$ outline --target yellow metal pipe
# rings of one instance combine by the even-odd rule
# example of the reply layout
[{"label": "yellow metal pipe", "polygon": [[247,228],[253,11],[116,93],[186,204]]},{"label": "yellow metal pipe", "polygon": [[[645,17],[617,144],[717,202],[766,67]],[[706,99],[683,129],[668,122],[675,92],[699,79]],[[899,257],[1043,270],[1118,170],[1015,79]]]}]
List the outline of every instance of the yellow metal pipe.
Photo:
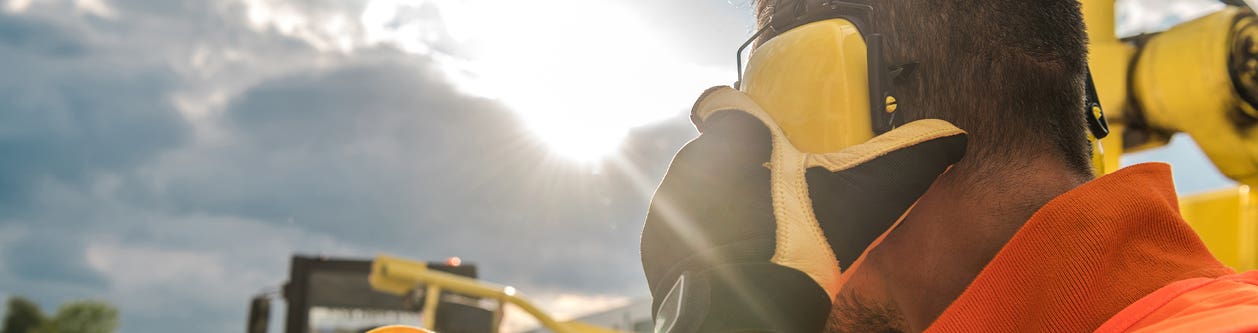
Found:
[{"label": "yellow metal pipe", "polygon": [[[500,286],[448,273],[428,269],[426,264],[387,256],[379,256],[373,262],[369,282],[375,290],[404,296],[419,285],[427,285],[430,291],[436,288],[470,296],[500,300],[516,306],[536,319],[544,327],[556,333],[575,333],[531,303],[516,295],[515,288]],[[435,313],[436,304],[426,304],[424,325],[429,328],[433,327],[427,318],[427,312]],[[434,294],[427,294],[426,303],[432,303],[438,296]]]},{"label": "yellow metal pipe", "polygon": [[1178,25],[1156,36],[1145,45],[1133,75],[1133,97],[1141,103],[1144,118],[1150,128],[1167,133],[1183,132],[1191,135],[1201,149],[1222,173],[1232,179],[1247,185],[1258,186],[1258,136],[1258,129],[1252,125],[1256,119],[1252,107],[1241,94],[1251,95],[1257,89],[1234,76],[1240,61],[1246,61],[1246,56],[1237,53],[1250,51],[1239,49],[1258,39],[1258,20],[1247,10],[1230,6],[1211,14]]},{"label": "yellow metal pipe", "polygon": [[436,325],[436,311],[440,297],[441,289],[437,284],[430,284],[426,287],[424,310],[422,316],[422,323],[425,328],[435,329]]},{"label": "yellow metal pipe", "polygon": [[1081,7],[1084,14],[1084,21],[1088,28],[1090,38],[1092,43],[1115,43],[1119,41],[1116,35],[1116,12],[1114,0],[1082,0]]}]

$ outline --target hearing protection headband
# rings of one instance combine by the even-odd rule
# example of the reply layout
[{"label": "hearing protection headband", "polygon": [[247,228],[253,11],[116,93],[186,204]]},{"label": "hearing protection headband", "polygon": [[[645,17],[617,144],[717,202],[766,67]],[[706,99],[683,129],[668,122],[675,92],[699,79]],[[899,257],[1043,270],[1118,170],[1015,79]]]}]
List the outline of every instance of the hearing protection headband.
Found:
[{"label": "hearing protection headband", "polygon": [[[918,64],[914,63],[892,66],[884,66],[882,53],[883,35],[872,30],[876,27],[872,5],[833,0],[817,1],[799,0],[780,0],[777,6],[773,7],[768,24],[761,28],[754,34],[737,50],[737,61],[738,81],[734,86],[739,89],[743,79],[743,55],[746,49],[762,36],[772,30],[780,34],[809,23],[833,19],[843,19],[852,23],[862,35],[866,44],[871,126],[875,135],[883,134],[901,124],[903,119],[897,120],[895,116],[898,111],[898,101],[894,94],[894,80],[913,71]],[[1086,122],[1093,137],[1098,140],[1106,137],[1109,133],[1108,124],[1099,100],[1090,68],[1086,72],[1084,113]],[[777,8],[790,8],[780,13]]]}]

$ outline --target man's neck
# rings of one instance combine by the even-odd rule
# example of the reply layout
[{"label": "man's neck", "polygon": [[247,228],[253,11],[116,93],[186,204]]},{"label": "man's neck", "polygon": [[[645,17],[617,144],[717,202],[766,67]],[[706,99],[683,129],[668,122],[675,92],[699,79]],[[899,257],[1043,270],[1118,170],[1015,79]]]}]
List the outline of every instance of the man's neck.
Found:
[{"label": "man's neck", "polygon": [[1072,172],[1061,163],[1051,160],[1038,160],[1019,164],[994,167],[992,163],[977,166],[963,162],[939,179],[922,198],[901,224],[870,256],[875,272],[883,281],[889,303],[900,311],[911,331],[925,330],[956,299],[1032,215],[1052,199],[1081,185],[1091,179]]}]

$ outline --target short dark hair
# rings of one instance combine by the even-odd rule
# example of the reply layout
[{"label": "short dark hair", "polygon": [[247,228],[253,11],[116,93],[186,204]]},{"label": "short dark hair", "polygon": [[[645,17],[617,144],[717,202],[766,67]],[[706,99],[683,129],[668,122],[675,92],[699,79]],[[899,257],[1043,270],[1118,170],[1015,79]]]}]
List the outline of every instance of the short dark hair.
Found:
[{"label": "short dark hair", "polygon": [[[933,118],[948,120],[970,133],[970,148],[962,164],[1015,163],[1048,152],[1082,175],[1092,176],[1091,147],[1087,138],[1083,109],[1087,51],[1087,38],[1078,0],[845,0],[873,5],[877,31],[884,34],[884,61],[888,64],[918,63],[916,71],[895,87],[906,120]],[[821,2],[823,0],[756,0],[755,6],[759,28],[767,25],[776,8],[790,8],[799,1]],[[771,31],[762,40],[773,37]]]}]

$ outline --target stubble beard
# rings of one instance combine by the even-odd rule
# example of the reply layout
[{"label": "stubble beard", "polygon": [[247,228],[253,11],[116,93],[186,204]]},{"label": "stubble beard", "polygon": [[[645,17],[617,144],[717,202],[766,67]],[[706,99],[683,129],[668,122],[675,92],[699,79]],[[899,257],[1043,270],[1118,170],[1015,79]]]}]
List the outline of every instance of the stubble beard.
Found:
[{"label": "stubble beard", "polygon": [[861,333],[865,332],[898,333],[905,332],[907,326],[900,311],[889,305],[877,302],[873,302],[854,293],[840,294],[833,307],[825,329],[825,333]]}]

